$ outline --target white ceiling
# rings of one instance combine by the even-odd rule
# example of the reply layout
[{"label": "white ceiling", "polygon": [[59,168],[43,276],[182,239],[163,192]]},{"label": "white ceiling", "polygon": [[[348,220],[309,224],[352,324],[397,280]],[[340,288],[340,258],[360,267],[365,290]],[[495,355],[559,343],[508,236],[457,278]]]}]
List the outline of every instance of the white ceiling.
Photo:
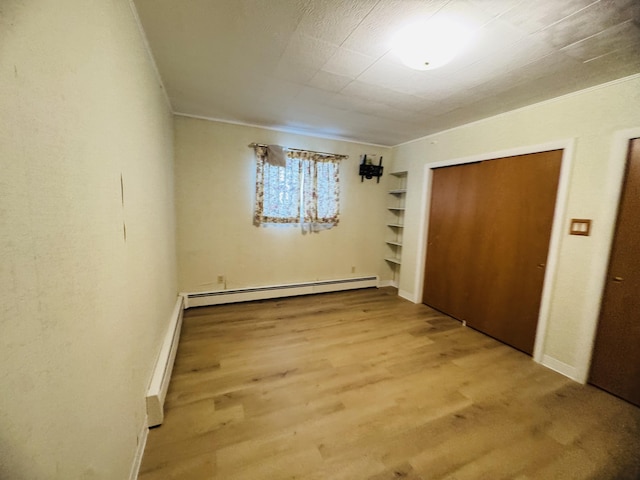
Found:
[{"label": "white ceiling", "polygon": [[[640,72],[640,0],[222,0],[134,0],[174,112],[383,145],[394,145],[455,126]],[[390,49],[389,42],[398,28],[418,18],[435,16],[457,16],[475,29],[474,40],[454,61],[438,70],[416,71],[403,66]]]}]

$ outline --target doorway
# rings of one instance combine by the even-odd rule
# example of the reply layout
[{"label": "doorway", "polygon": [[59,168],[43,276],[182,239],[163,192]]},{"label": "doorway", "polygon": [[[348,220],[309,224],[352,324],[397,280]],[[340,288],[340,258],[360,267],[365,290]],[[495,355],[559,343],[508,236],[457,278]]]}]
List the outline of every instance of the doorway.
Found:
[{"label": "doorway", "polygon": [[562,161],[562,149],[500,158],[474,163],[436,168],[433,172],[427,253],[424,275],[423,303],[433,307],[465,322],[469,325],[531,355],[533,352]]},{"label": "doorway", "polygon": [[640,210],[640,137],[629,141],[626,167],[615,230],[594,346],[589,382],[640,407],[640,326],[640,218],[637,214]]}]

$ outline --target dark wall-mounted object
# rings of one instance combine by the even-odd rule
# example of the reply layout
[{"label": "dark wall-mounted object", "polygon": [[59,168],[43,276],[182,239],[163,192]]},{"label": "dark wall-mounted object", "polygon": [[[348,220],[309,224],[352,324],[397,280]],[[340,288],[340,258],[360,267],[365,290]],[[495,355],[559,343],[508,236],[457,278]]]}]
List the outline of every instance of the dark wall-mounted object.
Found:
[{"label": "dark wall-mounted object", "polygon": [[377,176],[377,182],[378,184],[383,172],[382,161],[382,156],[380,157],[378,165],[373,165],[371,159],[368,159],[366,153],[363,157],[363,160],[359,167],[359,174],[361,177],[361,182],[363,182],[365,178],[370,179]]}]

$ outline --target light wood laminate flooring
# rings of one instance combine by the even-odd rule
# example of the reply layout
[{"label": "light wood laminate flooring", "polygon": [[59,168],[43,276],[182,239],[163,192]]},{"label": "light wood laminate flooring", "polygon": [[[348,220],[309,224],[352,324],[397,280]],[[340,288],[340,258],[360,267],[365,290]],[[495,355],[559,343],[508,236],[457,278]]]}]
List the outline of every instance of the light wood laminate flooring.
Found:
[{"label": "light wood laminate flooring", "polygon": [[640,409],[591,386],[580,385],[540,365],[527,356],[423,305],[415,305],[397,296],[395,289],[383,288],[317,295],[187,310],[174,371],[165,406],[165,424],[150,431],[139,480],[166,479],[282,480],[503,479],[640,479]]}]

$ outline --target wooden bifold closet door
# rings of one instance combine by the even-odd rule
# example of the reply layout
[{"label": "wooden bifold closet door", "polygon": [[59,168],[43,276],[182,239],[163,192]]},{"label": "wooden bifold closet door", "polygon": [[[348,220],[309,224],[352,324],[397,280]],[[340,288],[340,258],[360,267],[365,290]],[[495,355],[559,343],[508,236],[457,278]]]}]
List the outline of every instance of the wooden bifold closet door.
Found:
[{"label": "wooden bifold closet door", "polygon": [[433,176],[423,302],[460,320],[466,321],[468,325],[529,354],[533,351],[562,157],[562,150],[503,158],[468,164],[434,169]]}]

